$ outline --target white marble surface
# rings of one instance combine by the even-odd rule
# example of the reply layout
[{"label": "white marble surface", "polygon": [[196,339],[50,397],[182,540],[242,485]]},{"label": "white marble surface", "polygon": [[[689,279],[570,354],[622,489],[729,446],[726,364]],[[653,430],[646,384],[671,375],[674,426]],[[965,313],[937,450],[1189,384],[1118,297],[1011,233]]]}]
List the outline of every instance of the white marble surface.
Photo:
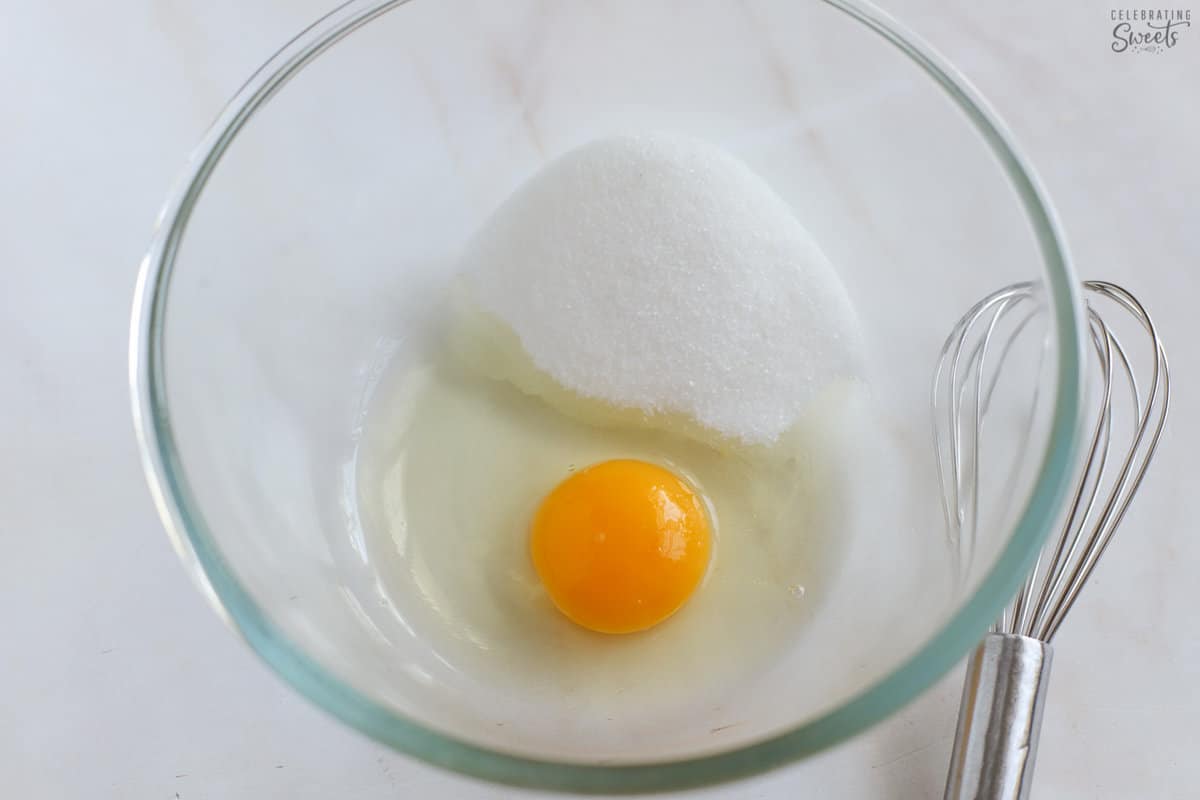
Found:
[{"label": "white marble surface", "polygon": [[[416,764],[335,723],[282,686],[212,614],[178,568],[144,490],[128,416],[125,377],[127,315],[135,267],[163,195],[186,153],[222,102],[273,48],[325,9],[324,0],[136,0],[107,4],[73,2],[7,4],[0,11],[0,152],[5,153],[0,183],[0,362],[7,377],[0,398],[0,532],[7,550],[0,562],[0,773],[10,796],[116,798],[518,797],[520,792],[477,784]],[[1194,536],[1198,463],[1194,389],[1200,361],[1196,311],[1200,288],[1200,105],[1200,29],[1184,30],[1177,46],[1161,54],[1117,55],[1109,51],[1109,8],[1083,0],[951,5],[934,0],[890,0],[885,5],[957,63],[992,101],[1040,171],[1060,212],[1082,275],[1126,282],[1152,308],[1170,348],[1175,379],[1175,413],[1161,454],[1120,538],[1061,635],[1037,773],[1036,796],[1064,799],[1191,798],[1200,794],[1200,763],[1194,757],[1195,731],[1200,724],[1200,634],[1194,610],[1200,601],[1200,542]],[[809,762],[735,786],[696,793],[703,797],[929,798],[940,795],[959,688],[954,674],[887,724]]]}]

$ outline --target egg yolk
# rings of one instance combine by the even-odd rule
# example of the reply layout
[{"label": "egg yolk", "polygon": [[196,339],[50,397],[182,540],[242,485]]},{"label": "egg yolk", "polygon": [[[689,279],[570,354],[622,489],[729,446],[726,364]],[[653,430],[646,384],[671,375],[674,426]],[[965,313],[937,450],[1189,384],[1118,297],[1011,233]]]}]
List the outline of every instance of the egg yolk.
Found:
[{"label": "egg yolk", "polygon": [[542,501],[531,527],[530,548],[534,566],[555,605],[569,618],[585,628],[604,633],[627,633],[647,629],[669,617],[684,604],[703,578],[709,562],[711,535],[707,513],[695,491],[684,481],[663,467],[635,460],[612,460],[593,465],[564,480]]}]

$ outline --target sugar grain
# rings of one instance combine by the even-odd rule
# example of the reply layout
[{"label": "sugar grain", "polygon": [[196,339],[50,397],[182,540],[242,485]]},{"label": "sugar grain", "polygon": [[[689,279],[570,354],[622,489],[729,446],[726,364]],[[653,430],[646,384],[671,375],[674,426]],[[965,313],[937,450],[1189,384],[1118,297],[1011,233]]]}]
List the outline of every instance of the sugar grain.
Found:
[{"label": "sugar grain", "polygon": [[788,206],[765,181],[738,160],[712,145],[673,134],[607,137],[573,150],[547,166],[511,195],[470,242],[464,255],[465,284],[476,306],[510,326],[535,365],[565,387],[585,397],[654,414],[679,414],[723,436],[751,444],[769,444],[790,428],[817,394],[835,378],[856,376],[861,370],[861,338],[850,300],[836,273]]}]

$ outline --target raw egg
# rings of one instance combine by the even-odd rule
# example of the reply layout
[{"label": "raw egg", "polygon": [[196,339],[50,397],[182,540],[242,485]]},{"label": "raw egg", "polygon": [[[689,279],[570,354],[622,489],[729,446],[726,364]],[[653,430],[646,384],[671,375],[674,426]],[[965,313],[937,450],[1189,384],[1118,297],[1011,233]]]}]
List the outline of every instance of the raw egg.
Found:
[{"label": "raw egg", "polygon": [[712,544],[710,520],[700,497],[687,482],[664,467],[638,460],[623,459],[601,462],[577,472],[555,487],[541,503],[531,525],[530,550],[536,571],[554,604],[571,620],[588,629],[604,633],[628,633],[648,629],[675,613],[695,591],[707,571]]}]

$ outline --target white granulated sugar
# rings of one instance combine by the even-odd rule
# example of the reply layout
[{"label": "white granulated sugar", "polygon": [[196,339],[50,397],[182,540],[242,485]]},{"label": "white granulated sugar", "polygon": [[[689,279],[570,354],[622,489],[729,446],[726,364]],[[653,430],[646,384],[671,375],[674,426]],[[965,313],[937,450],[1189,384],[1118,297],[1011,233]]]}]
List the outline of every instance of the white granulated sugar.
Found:
[{"label": "white granulated sugar", "polygon": [[769,444],[791,427],[818,392],[835,379],[860,373],[860,336],[852,306],[835,272],[785,202],[742,163],[711,145],[670,134],[609,137],[578,148],[546,166],[499,208],[468,246],[464,258],[465,284],[476,305],[512,327],[534,364],[562,385],[585,397],[654,414],[681,414],[723,436],[751,444]]}]

